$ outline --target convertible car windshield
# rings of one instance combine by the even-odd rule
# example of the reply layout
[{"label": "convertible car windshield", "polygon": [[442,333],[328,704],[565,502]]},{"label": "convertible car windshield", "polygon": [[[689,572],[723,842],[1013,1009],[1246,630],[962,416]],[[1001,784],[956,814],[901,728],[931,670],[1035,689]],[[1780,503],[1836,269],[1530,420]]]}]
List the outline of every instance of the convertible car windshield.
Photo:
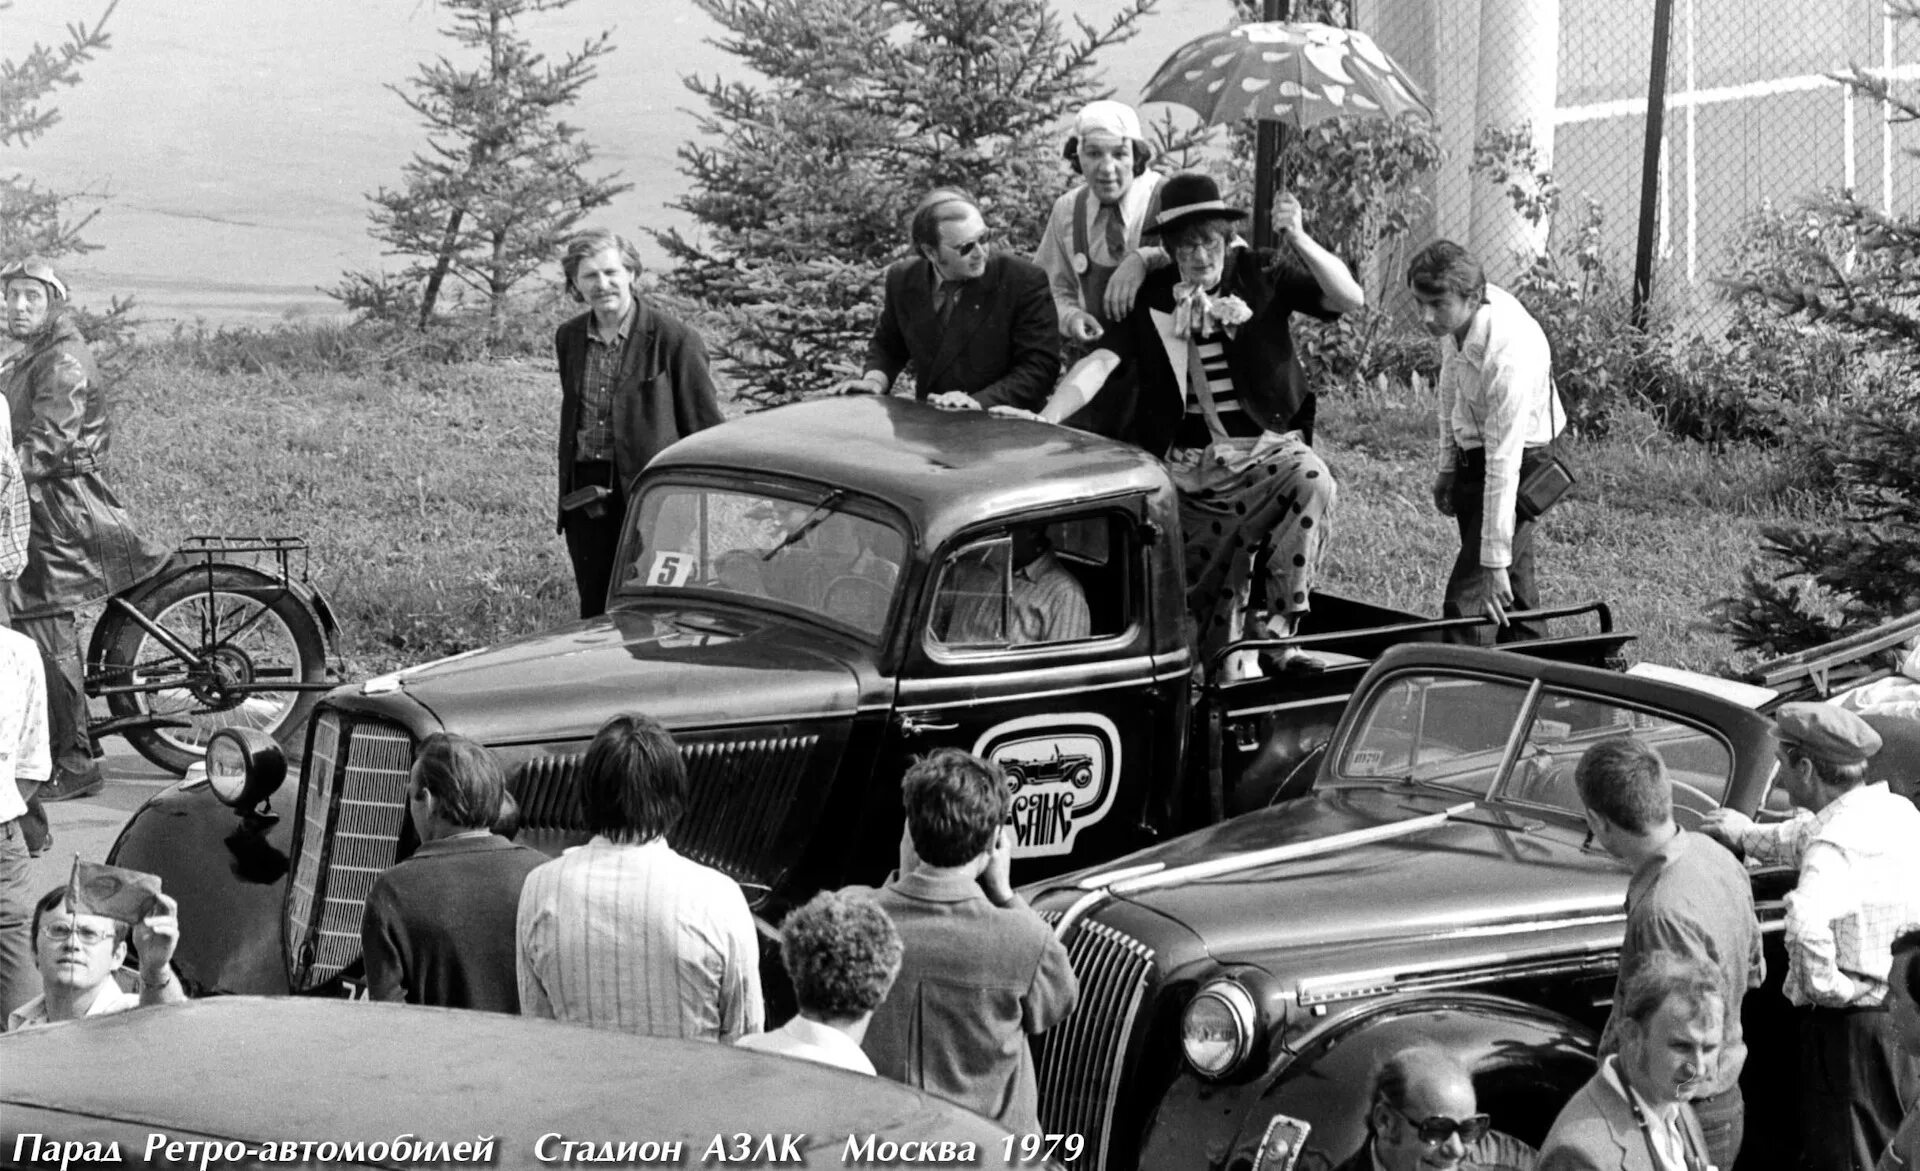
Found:
[{"label": "convertible car windshield", "polygon": [[1473,795],[1581,814],[1584,809],[1574,782],[1574,768],[1585,749],[1608,737],[1631,733],[1659,753],[1673,782],[1676,808],[1697,816],[1723,804],[1733,763],[1728,745],[1708,731],[1606,699],[1501,680],[1420,673],[1397,679],[1378,692],[1339,762],[1338,775],[1354,778],[1390,779],[1447,786]]},{"label": "convertible car windshield", "polygon": [[906,535],[882,519],[880,510],[839,491],[795,489],[793,494],[669,483],[652,485],[640,501],[626,547],[634,554],[619,589],[620,595],[697,594],[746,597],[811,614],[873,637],[881,633],[906,556]]}]

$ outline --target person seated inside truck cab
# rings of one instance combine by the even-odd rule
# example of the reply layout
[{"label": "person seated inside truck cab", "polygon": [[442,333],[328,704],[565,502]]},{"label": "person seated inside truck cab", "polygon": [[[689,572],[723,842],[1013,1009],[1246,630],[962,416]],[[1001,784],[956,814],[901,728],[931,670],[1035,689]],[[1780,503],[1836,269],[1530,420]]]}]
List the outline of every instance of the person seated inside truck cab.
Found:
[{"label": "person seated inside truck cab", "polygon": [[1085,639],[1093,632],[1085,589],[1057,556],[1054,543],[1044,523],[1016,526],[1006,538],[977,543],[964,550],[948,565],[936,600],[934,635],[950,647],[1010,647]]}]

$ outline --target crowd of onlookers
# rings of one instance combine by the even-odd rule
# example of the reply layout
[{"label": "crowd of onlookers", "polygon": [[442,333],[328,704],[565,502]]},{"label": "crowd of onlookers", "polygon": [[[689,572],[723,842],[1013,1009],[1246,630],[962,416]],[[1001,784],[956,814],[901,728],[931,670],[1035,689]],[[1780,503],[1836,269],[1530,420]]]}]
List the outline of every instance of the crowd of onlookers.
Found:
[{"label": "crowd of onlookers", "polygon": [[[753,917],[735,881],[676,852],[669,842],[688,799],[685,766],[671,735],[649,716],[613,718],[590,743],[577,776],[590,841],[551,859],[494,832],[508,793],[492,753],[459,735],[435,734],[421,744],[406,796],[419,848],[376,881],[362,927],[366,988],[374,999],[541,1016],[645,1035],[711,1040],[825,1063],[922,1087],[1025,1133],[1041,1126],[1030,1040],[1074,1012],[1079,986],[1060,940],[1011,887],[1006,782],[993,764],[943,748],[913,763],[901,781],[905,821],[898,868],[881,887],[822,892],[784,917],[779,950],[798,1013],[768,1031]],[[1829,703],[1794,703],[1776,712],[1782,784],[1804,815],[1760,827],[1730,810],[1711,813],[1697,832],[1675,824],[1671,783],[1658,752],[1630,735],[1602,741],[1584,753],[1574,774],[1595,843],[1631,869],[1618,980],[1595,1074],[1563,1107],[1537,1156],[1478,1112],[1472,1070],[1438,1044],[1413,1046],[1383,1062],[1369,1090],[1368,1139],[1341,1170],[1521,1166],[1689,1171],[1733,1167],[1744,1135],[1742,1000],[1766,975],[1748,871],[1736,855],[1798,867],[1799,883],[1787,899],[1785,992],[1797,1015],[1795,1107],[1804,1168],[1913,1167],[1920,1137],[1920,809],[1863,773],[1880,740],[1860,717]],[[29,936],[44,993],[9,1012],[9,1030],[185,999],[168,964],[179,934],[172,901],[160,895],[134,923],[82,912],[62,885],[34,906]],[[139,964],[133,992],[114,980],[131,943]]]}]

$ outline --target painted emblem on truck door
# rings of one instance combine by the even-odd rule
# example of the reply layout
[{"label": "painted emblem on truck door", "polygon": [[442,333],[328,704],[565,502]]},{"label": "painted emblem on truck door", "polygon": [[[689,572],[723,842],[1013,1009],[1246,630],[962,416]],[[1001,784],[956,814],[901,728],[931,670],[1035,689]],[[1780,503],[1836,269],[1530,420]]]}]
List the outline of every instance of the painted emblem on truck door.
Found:
[{"label": "painted emblem on truck door", "polygon": [[1010,819],[1017,836],[1016,859],[1070,854],[1079,831],[1102,820],[1114,804],[1121,761],[1120,737],[1113,722],[1101,714],[1084,712],[1028,716],[998,724],[983,733],[972,751],[999,766],[1006,775],[1011,796]]}]

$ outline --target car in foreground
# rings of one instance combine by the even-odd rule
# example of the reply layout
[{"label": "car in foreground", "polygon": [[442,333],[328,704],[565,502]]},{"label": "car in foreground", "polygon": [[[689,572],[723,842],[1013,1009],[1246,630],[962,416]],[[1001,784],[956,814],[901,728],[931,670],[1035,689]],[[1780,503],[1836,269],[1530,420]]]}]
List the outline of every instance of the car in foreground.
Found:
[{"label": "car in foreground", "polygon": [[[1811,655],[1761,686],[1667,670],[1623,673],[1469,648],[1397,647],[1373,664],[1320,755],[1312,791],[1108,863],[1025,888],[1032,905],[1057,925],[1081,978],[1081,1010],[1038,1042],[1041,1118],[1047,1129],[1084,1133],[1088,1149],[1072,1167],[1218,1171],[1339,1165],[1363,1142],[1371,1070],[1387,1053],[1420,1040],[1458,1053],[1474,1072],[1480,1104],[1501,1132],[1537,1146],[1561,1105],[1593,1071],[1595,1041],[1608,1013],[1623,931],[1627,870],[1592,843],[1572,774],[1584,749],[1603,738],[1631,732],[1660,753],[1673,780],[1677,822],[1685,829],[1719,806],[1766,818],[1786,815],[1767,710],[1787,697],[1808,698],[1870,651],[1920,631],[1919,615],[1844,653]],[[1781,1015],[1783,897],[1795,876],[1777,868],[1752,875],[1772,979],[1746,1001],[1749,1168],[1761,1168],[1790,1142],[1791,1029]]]},{"label": "car in foreground", "polygon": [[1015,1166],[1018,1149],[1004,1128],[943,1100],[876,1077],[706,1042],[660,1040],[530,1018],[382,1003],[304,998],[221,997],[0,1035],[0,1163],[24,1167],[78,1165],[109,1160],[128,1166],[182,1167],[483,1165],[510,1168],[614,1162],[630,1166],[894,1166],[939,1161],[958,1166]]}]

